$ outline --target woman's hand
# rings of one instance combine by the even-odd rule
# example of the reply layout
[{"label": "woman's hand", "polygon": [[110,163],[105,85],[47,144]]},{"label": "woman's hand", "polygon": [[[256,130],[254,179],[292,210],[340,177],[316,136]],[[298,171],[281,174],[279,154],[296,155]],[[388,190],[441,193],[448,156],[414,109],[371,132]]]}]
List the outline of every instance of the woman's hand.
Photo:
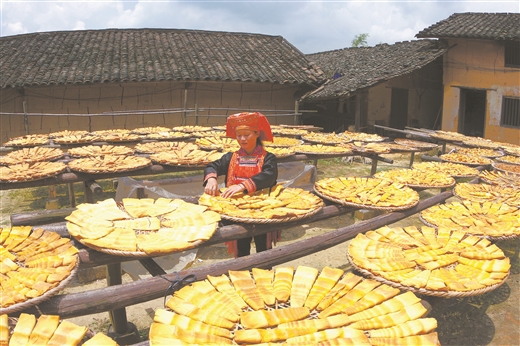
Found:
[{"label": "woman's hand", "polygon": [[238,185],[232,185],[227,188],[222,194],[221,196],[225,198],[232,197],[234,194],[239,193],[244,191],[245,189],[244,185],[240,184],[236,184]]},{"label": "woman's hand", "polygon": [[207,180],[204,191],[205,193],[210,195],[213,196],[217,196],[219,193],[217,179],[216,179],[212,177]]}]

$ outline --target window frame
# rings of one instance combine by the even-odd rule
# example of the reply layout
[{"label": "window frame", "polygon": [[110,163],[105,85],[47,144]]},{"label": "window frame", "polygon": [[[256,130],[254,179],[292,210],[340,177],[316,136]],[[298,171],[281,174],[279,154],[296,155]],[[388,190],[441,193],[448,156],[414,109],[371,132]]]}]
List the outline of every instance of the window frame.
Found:
[{"label": "window frame", "polygon": [[[516,128],[520,129],[520,98],[516,97],[509,97],[503,96],[502,101],[500,124],[503,127]],[[505,114],[507,110],[511,114]],[[514,113],[516,108],[516,114]]]}]

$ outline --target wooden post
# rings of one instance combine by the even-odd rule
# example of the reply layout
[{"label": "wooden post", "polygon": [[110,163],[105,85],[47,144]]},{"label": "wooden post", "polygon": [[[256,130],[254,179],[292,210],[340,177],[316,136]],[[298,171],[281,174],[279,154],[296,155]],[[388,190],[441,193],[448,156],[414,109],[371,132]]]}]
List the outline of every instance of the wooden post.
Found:
[{"label": "wooden post", "polygon": [[409,168],[412,168],[414,161],[415,152],[412,152],[411,154]]},{"label": "wooden post", "polygon": [[72,182],[67,184],[68,188],[69,199],[71,207],[75,208],[76,206],[75,196],[74,191],[74,182],[73,184]]},{"label": "wooden post", "polygon": [[26,101],[23,101],[24,120],[24,124],[26,132],[26,134],[30,134],[28,118],[27,111],[27,105]]},{"label": "wooden post", "polygon": [[[119,334],[125,334],[127,331],[127,322],[128,324],[125,308],[122,308],[109,311],[109,315],[111,323],[115,332]],[[106,266],[107,270],[107,286],[113,286],[122,284],[121,271],[121,263],[114,263]]]},{"label": "wooden post", "polygon": [[86,203],[94,203],[93,194],[92,190],[90,188],[88,180],[83,182],[84,188],[84,198]]},{"label": "wooden post", "polygon": [[295,102],[295,113],[293,121],[294,126],[295,125],[299,125],[299,122],[297,118],[298,117],[299,109],[299,102],[297,99]]},{"label": "wooden post", "polygon": [[195,121],[195,125],[198,125],[198,105],[196,102],[195,107],[195,117],[196,117]]},{"label": "wooden post", "polygon": [[186,105],[187,107],[187,99],[188,91],[185,87],[184,92],[184,103],[183,108],[184,106],[183,121],[183,126],[186,126],[187,111]]}]

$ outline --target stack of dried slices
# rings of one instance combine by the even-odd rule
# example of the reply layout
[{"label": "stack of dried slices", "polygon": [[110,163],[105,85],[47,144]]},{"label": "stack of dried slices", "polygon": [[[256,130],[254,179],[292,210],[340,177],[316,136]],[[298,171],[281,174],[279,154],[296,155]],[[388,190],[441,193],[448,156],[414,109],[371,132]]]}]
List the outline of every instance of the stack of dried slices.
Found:
[{"label": "stack of dried slices", "polygon": [[476,235],[498,240],[498,239],[513,238],[520,236],[520,210],[517,208],[504,203],[485,202],[481,203],[463,199],[462,203],[457,201],[433,206],[421,212],[420,217],[421,221],[430,226],[458,230],[472,235]]},{"label": "stack of dried slices", "polygon": [[80,204],[67,218],[67,228],[71,236],[85,245],[105,253],[127,256],[144,257],[150,255],[166,254],[192,248],[211,238],[216,230],[220,215],[204,206],[189,203],[179,199],[160,198],[156,200],[148,198],[141,199],[131,198],[124,198],[121,203],[116,203],[112,198],[95,204]]},{"label": "stack of dried slices", "polygon": [[185,146],[182,150],[168,151],[157,152],[157,153],[150,155],[150,159],[154,162],[164,165],[179,166],[204,166],[211,162],[216,160],[222,157],[223,153],[216,150],[208,151],[196,149],[189,149]]},{"label": "stack of dried slices", "polygon": [[64,154],[62,150],[57,148],[35,147],[29,148],[23,148],[19,150],[13,151],[4,156],[0,157],[0,164],[11,165],[22,163],[32,163],[37,162],[50,161],[61,158]]},{"label": "stack of dried slices", "polygon": [[419,163],[414,163],[412,167],[414,169],[428,171],[432,173],[432,174],[437,172],[449,175],[453,177],[473,177],[479,175],[479,170],[473,167],[466,166],[466,165],[448,162],[421,162]]},{"label": "stack of dried slices", "polygon": [[201,149],[208,150],[218,150],[227,152],[230,151],[237,151],[240,147],[238,143],[235,139],[222,136],[207,136],[209,137],[197,138],[195,142]]},{"label": "stack of dried slices", "polygon": [[328,178],[322,179],[316,182],[314,187],[315,191],[319,196],[340,204],[350,206],[361,207],[367,209],[376,209],[389,211],[394,210],[402,210],[411,208],[419,202],[419,194],[410,187],[384,179],[355,177],[341,177],[339,178]]},{"label": "stack of dried slices", "polygon": [[445,297],[459,297],[475,295],[485,293],[498,287],[505,281],[509,274],[510,266],[510,261],[498,247],[485,238],[469,235],[465,232],[452,228],[441,227],[437,230],[431,227],[425,226],[420,230],[414,226],[390,228],[386,226],[370,232],[359,234],[350,243],[348,249],[348,258],[355,267],[363,273],[377,280],[399,288],[411,290],[417,293]]},{"label": "stack of dried slices", "polygon": [[144,168],[151,165],[151,161],[149,158],[130,155],[106,155],[102,156],[89,156],[72,160],[68,163],[68,167],[72,170],[80,172],[95,174],[100,174],[121,172],[132,171]]},{"label": "stack of dried slices", "polygon": [[275,187],[258,191],[251,195],[243,194],[237,194],[229,198],[224,198],[220,196],[211,196],[207,194],[203,194],[199,200],[199,204],[207,207],[211,210],[220,213],[223,219],[233,220],[239,222],[260,223],[283,222],[292,221],[313,215],[323,208],[323,202],[320,198],[309,192],[299,188],[285,188],[281,185],[276,185]]},{"label": "stack of dried slices", "polygon": [[76,271],[78,262],[77,250],[71,243],[69,239],[60,237],[57,233],[39,229],[32,230],[31,226],[2,227],[0,235],[0,276],[1,280],[0,303],[0,313],[9,313],[38,303],[54,294],[68,282]]},{"label": "stack of dried slices", "polygon": [[0,167],[0,182],[5,183],[9,183],[24,182],[45,179],[59,174],[66,170],[67,166],[64,162],[36,162],[34,163],[23,163]]},{"label": "stack of dried slices", "polygon": [[31,135],[27,135],[13,138],[3,144],[3,146],[10,147],[30,147],[49,144],[50,143],[49,136],[45,134],[35,134]]},{"label": "stack of dried slices", "polygon": [[448,188],[454,186],[456,182],[454,178],[448,174],[434,171],[411,169],[393,169],[386,171],[382,171],[374,175],[375,178],[385,179],[406,185],[410,187],[421,188]]},{"label": "stack of dried slices", "polygon": [[118,345],[114,340],[102,333],[95,334],[86,327],[77,325],[66,320],[61,321],[58,315],[41,315],[37,317],[31,314],[21,313],[18,318],[10,318],[5,314],[0,316],[0,345],[10,346],[21,345],[37,345],[60,346],[74,346],[78,345],[87,346],[116,346]]},{"label": "stack of dried slices", "polygon": [[167,309],[157,309],[149,333],[150,345],[169,345],[178,343],[195,344],[262,344],[283,342],[284,344],[309,345],[438,345],[437,320],[427,317],[428,305],[411,292],[402,293],[399,289],[334,268],[326,267],[321,271],[311,267],[299,266],[295,271],[293,267],[281,267],[271,270],[254,268],[250,271],[229,271],[228,275],[207,276],[207,280],[196,282],[175,292],[166,303]]},{"label": "stack of dried slices", "polygon": [[94,156],[117,155],[134,155],[134,149],[124,146],[104,145],[100,146],[94,145],[88,145],[90,146],[85,146],[74,148],[68,149],[68,154],[73,157],[90,157]]},{"label": "stack of dried slices", "polygon": [[299,153],[310,155],[347,155],[352,153],[350,147],[344,146],[338,146],[319,144],[302,144],[294,147],[294,150]]}]

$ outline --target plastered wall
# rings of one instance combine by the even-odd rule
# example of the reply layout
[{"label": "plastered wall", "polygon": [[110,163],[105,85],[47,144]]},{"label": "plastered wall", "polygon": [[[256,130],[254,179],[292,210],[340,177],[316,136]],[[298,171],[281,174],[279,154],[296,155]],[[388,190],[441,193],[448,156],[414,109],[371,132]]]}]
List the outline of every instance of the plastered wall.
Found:
[{"label": "plastered wall", "polygon": [[520,144],[520,129],[500,126],[500,122],[503,96],[520,98],[520,69],[507,67],[504,66],[504,46],[500,41],[482,40],[471,40],[456,39],[448,41],[451,48],[444,56],[444,95],[442,125],[442,129],[448,131],[457,131],[460,111],[460,92],[461,88],[473,89],[486,91],[486,111],[484,129],[484,137],[495,141]]}]

